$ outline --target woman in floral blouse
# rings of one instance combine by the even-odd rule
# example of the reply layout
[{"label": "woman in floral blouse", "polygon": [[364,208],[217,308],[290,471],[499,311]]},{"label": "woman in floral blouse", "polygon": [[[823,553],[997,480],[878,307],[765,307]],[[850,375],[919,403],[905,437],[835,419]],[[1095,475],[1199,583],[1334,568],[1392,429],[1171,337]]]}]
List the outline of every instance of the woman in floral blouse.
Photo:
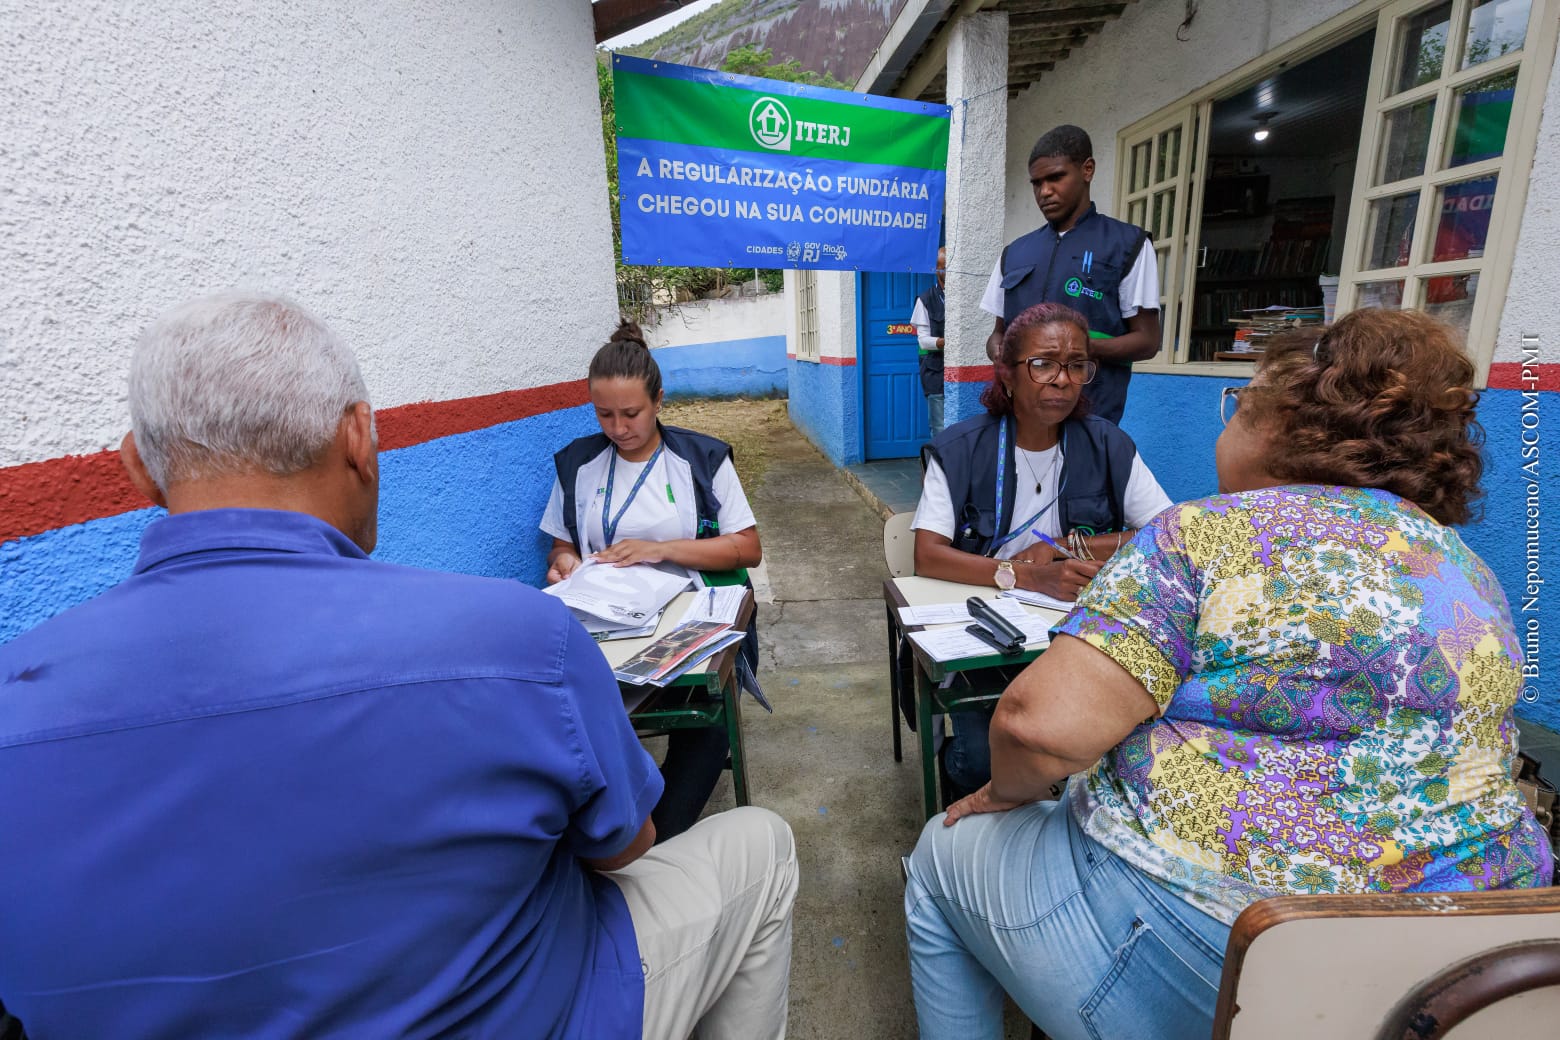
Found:
[{"label": "woman in floral blouse", "polygon": [[[1269,347],[1251,384],[1219,400],[1227,424],[1215,450],[1221,495],[1167,509],[1109,561],[1055,632],[1052,646],[1006,690],[991,726],[993,781],[928,825],[911,860],[906,902],[912,973],[922,1038],[999,1037],[1003,990],[1054,1039],[1208,1036],[1230,923],[1246,905],[1271,894],[1469,890],[1547,885],[1554,871],[1548,841],[1510,780],[1521,653],[1506,599],[1492,574],[1450,525],[1468,521],[1481,471],[1472,366],[1444,326],[1416,312],[1354,311],[1320,335],[1298,333]],[[1037,802],[1054,782],[1075,773],[1062,802]]]}]

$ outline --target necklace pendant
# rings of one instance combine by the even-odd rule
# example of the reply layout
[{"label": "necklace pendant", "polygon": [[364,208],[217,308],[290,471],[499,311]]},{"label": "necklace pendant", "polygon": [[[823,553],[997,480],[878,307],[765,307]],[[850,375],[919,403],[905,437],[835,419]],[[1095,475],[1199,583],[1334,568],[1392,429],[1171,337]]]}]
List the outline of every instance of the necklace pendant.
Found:
[{"label": "necklace pendant", "polygon": [[1038,497],[1042,492],[1042,483],[1037,482],[1035,486],[1035,493]]}]

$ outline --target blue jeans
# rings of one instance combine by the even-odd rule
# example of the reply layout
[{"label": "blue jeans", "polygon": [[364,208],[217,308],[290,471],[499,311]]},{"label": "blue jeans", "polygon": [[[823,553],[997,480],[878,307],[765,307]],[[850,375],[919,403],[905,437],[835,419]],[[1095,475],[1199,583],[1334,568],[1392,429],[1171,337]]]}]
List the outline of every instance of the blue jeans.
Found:
[{"label": "blue jeans", "polygon": [[944,751],[944,763],[949,778],[960,791],[949,793],[963,795],[977,790],[991,779],[991,761],[989,743],[989,730],[994,711],[993,706],[949,713],[952,730]]},{"label": "blue jeans", "polygon": [[1087,837],[1075,823],[1065,801],[1035,803],[1009,812],[969,817],[948,828],[940,815],[928,823],[910,860],[905,902],[913,991],[922,1040],[984,1040],[1001,1037],[1003,991],[1054,1040],[1116,1040],[1128,1037],[1206,1040],[1210,1033],[1229,927],[1191,906]]},{"label": "blue jeans", "polygon": [[926,400],[928,409],[930,433],[934,437],[944,429],[944,412],[945,394],[926,394]]}]

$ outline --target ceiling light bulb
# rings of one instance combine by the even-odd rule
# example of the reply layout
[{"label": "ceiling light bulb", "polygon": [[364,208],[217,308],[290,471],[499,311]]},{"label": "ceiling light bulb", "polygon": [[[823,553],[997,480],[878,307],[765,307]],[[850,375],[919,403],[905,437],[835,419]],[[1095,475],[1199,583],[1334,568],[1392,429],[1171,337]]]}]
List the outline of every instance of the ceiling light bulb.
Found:
[{"label": "ceiling light bulb", "polygon": [[1253,117],[1257,120],[1258,125],[1253,134],[1254,141],[1263,142],[1270,136],[1269,122],[1273,113],[1266,113]]},{"label": "ceiling light bulb", "polygon": [[1265,127],[1260,127],[1254,131],[1253,137],[1255,141],[1259,142],[1264,141],[1269,137],[1270,133],[1269,129]]}]

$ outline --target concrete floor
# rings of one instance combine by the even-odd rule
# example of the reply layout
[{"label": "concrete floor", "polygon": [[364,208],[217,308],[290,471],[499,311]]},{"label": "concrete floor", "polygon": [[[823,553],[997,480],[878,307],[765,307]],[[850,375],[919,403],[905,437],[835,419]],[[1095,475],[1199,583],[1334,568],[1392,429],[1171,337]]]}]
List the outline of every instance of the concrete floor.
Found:
[{"label": "concrete floor", "polygon": [[[736,445],[739,471],[759,525],[766,564],[754,577],[759,597],[760,679],[776,710],[772,716],[745,701],[743,722],[752,800],[789,820],[797,840],[802,879],[795,924],[789,1037],[804,1040],[908,1040],[916,1036],[906,957],[899,858],[912,849],[920,830],[919,770],[914,743],[907,740],[905,762],[894,763],[889,723],[882,583],[888,576],[882,560],[881,519],[860,494],[784,417],[784,401],[732,401],[668,407],[666,420],[727,439]],[[729,778],[723,777],[709,808],[716,811],[733,806]],[[1010,1011],[1008,1037],[1026,1038],[1028,1026]],[[761,451],[744,450],[756,438],[762,438]]]}]

